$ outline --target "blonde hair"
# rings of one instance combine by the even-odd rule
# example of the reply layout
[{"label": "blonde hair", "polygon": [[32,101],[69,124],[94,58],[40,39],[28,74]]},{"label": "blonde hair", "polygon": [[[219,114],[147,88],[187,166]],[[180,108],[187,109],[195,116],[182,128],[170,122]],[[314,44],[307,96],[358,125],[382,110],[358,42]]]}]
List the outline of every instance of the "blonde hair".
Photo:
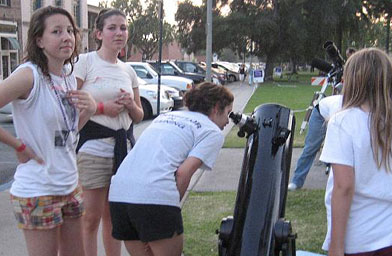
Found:
[{"label": "blonde hair", "polygon": [[389,56],[381,50],[374,48],[367,48],[354,53],[348,60],[345,66],[344,74],[343,103],[343,108],[367,106],[369,109],[370,118],[369,123],[373,155],[378,167],[384,166],[387,172],[391,172],[391,164],[390,160],[392,156],[391,144],[392,142],[392,62]]}]

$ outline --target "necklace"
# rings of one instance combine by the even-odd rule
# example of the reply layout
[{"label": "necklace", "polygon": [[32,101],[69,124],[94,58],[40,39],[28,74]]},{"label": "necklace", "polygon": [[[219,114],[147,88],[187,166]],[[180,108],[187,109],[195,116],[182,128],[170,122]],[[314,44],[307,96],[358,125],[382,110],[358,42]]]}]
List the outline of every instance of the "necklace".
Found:
[{"label": "necklace", "polygon": [[[62,76],[64,80],[66,90],[65,93],[64,97],[61,97],[58,91],[55,87],[52,78],[50,78],[50,84],[56,96],[62,115],[65,124],[68,132],[72,132],[76,130],[76,121],[75,123],[76,117],[76,109],[74,105],[66,98],[66,94],[71,90],[67,82],[66,76],[63,74]],[[69,116],[71,116],[71,120],[69,120]]]}]

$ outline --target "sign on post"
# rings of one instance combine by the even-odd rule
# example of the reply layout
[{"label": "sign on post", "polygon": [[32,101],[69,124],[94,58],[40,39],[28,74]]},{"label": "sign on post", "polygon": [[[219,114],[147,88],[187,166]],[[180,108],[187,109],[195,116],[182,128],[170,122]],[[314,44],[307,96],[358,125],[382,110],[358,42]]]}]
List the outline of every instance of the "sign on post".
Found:
[{"label": "sign on post", "polygon": [[254,75],[253,80],[255,83],[263,83],[264,81],[264,70],[259,69],[255,69],[254,71]]},{"label": "sign on post", "polygon": [[323,86],[324,83],[327,82],[327,77],[311,77],[311,85],[314,86]]}]

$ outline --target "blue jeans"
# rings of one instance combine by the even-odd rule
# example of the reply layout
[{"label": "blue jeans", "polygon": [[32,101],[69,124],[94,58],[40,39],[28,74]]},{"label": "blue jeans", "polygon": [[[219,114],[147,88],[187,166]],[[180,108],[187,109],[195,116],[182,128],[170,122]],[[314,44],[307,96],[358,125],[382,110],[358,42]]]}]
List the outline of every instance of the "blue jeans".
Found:
[{"label": "blue jeans", "polygon": [[324,140],[326,133],[326,127],[324,118],[320,114],[318,110],[314,108],[311,114],[308,125],[308,132],[305,139],[305,144],[301,155],[297,162],[297,165],[291,182],[296,184],[298,188],[301,188],[304,184],[306,177],[321,146]]}]

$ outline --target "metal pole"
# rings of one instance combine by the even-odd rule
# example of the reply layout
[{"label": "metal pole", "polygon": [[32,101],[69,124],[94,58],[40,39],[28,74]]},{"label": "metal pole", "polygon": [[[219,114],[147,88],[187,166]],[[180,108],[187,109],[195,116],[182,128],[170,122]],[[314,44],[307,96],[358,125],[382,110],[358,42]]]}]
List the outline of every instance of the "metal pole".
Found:
[{"label": "metal pole", "polygon": [[206,75],[206,81],[211,82],[211,71],[212,51],[212,0],[207,0],[207,31],[206,50],[206,62],[207,66]]},{"label": "metal pole", "polygon": [[158,88],[157,111],[157,115],[161,114],[160,113],[160,97],[161,79],[161,69],[162,51],[162,43],[163,25],[163,0],[160,0],[159,2],[160,6],[159,13],[159,48],[158,67]]}]

